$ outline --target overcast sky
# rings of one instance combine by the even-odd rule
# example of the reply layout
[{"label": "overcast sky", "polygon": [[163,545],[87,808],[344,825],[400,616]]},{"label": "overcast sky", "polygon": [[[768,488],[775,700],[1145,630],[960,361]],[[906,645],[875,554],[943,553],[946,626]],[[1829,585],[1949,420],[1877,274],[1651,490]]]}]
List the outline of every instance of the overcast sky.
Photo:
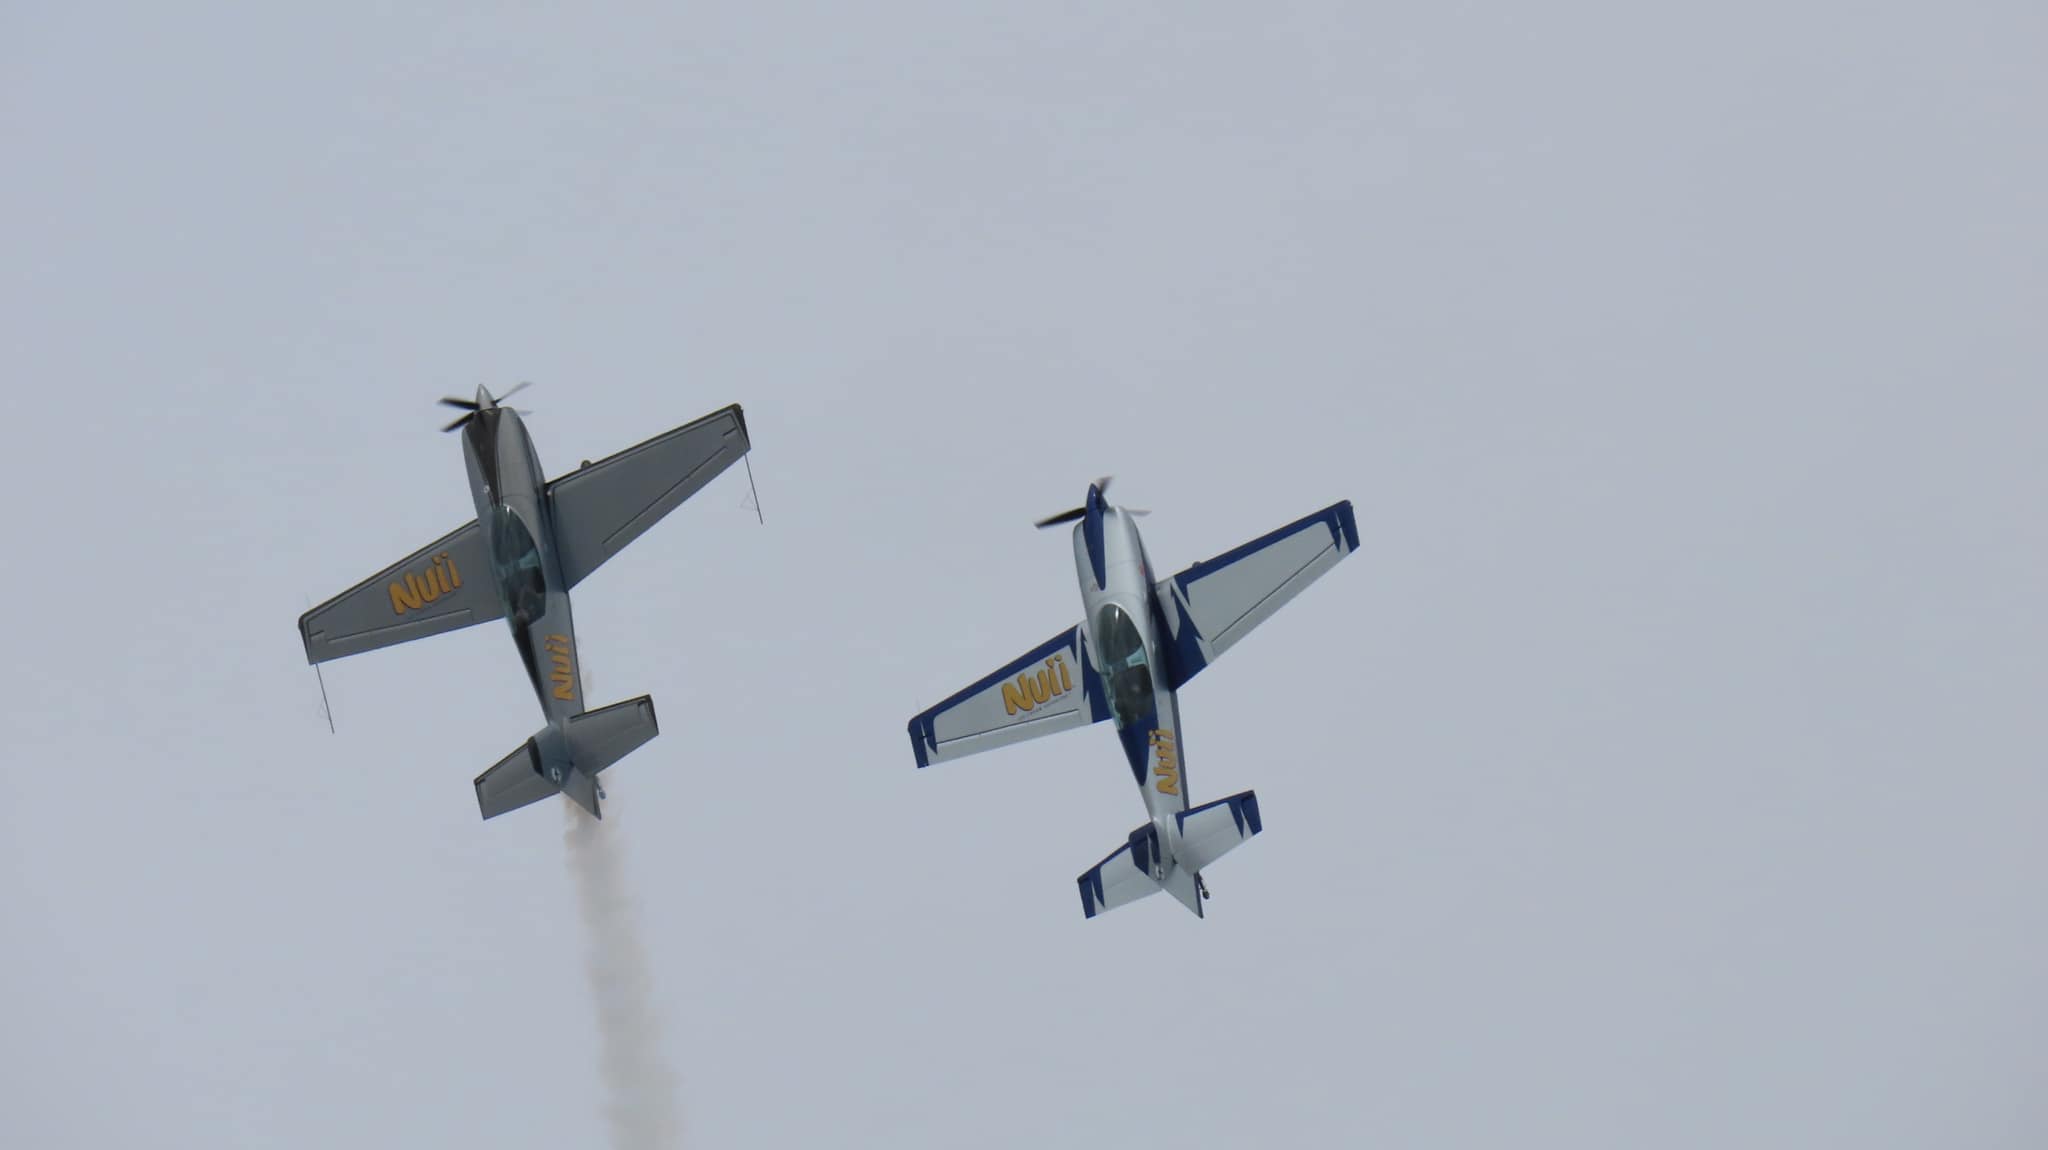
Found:
[{"label": "overcast sky", "polygon": [[[473,514],[440,396],[522,381],[542,464],[560,471],[736,401],[747,407],[765,527],[732,471],[576,589],[577,623],[593,701],[653,694],[663,734],[606,775],[690,1147],[1366,1146],[1447,1148],[2038,1147],[2048,1135],[2048,515],[2048,7],[2013,3],[1402,3],[699,4],[509,12],[504,5],[10,4],[0,9],[0,420],[11,478],[0,577],[10,622],[0,846],[0,1143],[10,1147],[549,1147],[602,1145],[598,1036],[555,804],[480,823],[470,782],[542,722],[505,628],[495,624],[329,664],[330,736],[295,617]],[[1068,540],[1030,529],[1110,472],[1158,563],[1171,571],[1343,497],[1356,502],[1363,546],[1185,692],[1186,770],[1196,802],[1256,787],[1267,832],[1213,868],[1206,922],[1163,897],[1084,921],[1073,882],[1144,817],[1113,736],[1097,727],[918,772],[905,719],[1078,619]]]}]

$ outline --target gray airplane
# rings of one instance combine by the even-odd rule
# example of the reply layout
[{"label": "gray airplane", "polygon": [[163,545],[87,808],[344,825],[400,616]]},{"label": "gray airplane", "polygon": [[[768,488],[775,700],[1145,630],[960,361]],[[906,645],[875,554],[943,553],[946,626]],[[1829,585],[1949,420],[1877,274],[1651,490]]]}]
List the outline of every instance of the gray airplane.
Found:
[{"label": "gray airplane", "polygon": [[595,817],[601,817],[598,773],[659,733],[649,696],[586,711],[569,594],[575,585],[750,450],[743,410],[736,404],[547,482],[520,413],[502,404],[523,382],[498,398],[480,386],[473,401],[446,397],[440,402],[466,412],[442,430],[460,433],[477,518],[300,617],[299,624],[309,663],[319,663],[500,618],[506,619],[548,725],[474,781],[484,820],[563,792]]},{"label": "gray airplane", "polygon": [[1084,610],[1082,621],[909,721],[908,731],[918,768],[1106,719],[1113,720],[1132,774],[1146,803],[1149,821],[1130,832],[1124,844],[1076,880],[1087,918],[1165,889],[1200,918],[1208,891],[1202,869],[1263,828],[1254,791],[1190,807],[1177,690],[1319,576],[1358,547],[1357,525],[1348,500],[1331,506],[1158,582],[1133,517],[1142,513],[1107,503],[1107,477],[1089,486],[1083,506],[1038,522],[1042,528],[1074,521],[1073,550]]}]

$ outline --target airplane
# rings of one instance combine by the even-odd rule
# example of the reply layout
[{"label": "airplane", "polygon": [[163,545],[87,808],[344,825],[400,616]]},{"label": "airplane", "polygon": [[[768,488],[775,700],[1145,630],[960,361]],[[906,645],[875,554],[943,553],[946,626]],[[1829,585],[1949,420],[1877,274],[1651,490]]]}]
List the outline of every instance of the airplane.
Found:
[{"label": "airplane", "polygon": [[1077,878],[1084,916],[1089,918],[1165,890],[1200,918],[1209,893],[1202,870],[1263,827],[1253,790],[1195,807],[1189,805],[1177,691],[1259,624],[1359,545],[1350,501],[1340,502],[1158,582],[1134,520],[1145,512],[1109,504],[1107,476],[1090,485],[1082,506],[1037,522],[1040,529],[1074,521],[1073,546],[1084,620],[910,720],[908,730],[918,768],[1108,719],[1113,721],[1134,779],[1143,793],[1149,820],[1128,834],[1126,843]]},{"label": "airplane", "polygon": [[611,456],[547,481],[520,413],[503,404],[523,383],[496,398],[480,385],[473,401],[448,397],[439,402],[465,413],[441,430],[460,433],[476,518],[300,617],[299,626],[309,663],[322,662],[504,618],[546,719],[546,727],[473,781],[482,817],[487,820],[561,792],[601,819],[599,773],[659,733],[650,696],[586,711],[569,590],[750,450],[743,410],[736,403]]}]

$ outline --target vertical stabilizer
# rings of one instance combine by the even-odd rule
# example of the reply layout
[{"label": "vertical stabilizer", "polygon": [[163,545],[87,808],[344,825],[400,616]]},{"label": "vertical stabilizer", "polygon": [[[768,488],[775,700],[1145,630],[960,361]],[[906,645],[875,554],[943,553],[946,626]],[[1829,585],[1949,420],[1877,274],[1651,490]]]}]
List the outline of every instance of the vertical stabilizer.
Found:
[{"label": "vertical stabilizer", "polygon": [[580,769],[573,768],[565,773],[561,788],[561,792],[580,806],[594,818],[601,819],[600,792],[594,778]]},{"label": "vertical stabilizer", "polygon": [[1195,874],[1175,865],[1159,885],[1199,918],[1205,917],[1200,892]]}]

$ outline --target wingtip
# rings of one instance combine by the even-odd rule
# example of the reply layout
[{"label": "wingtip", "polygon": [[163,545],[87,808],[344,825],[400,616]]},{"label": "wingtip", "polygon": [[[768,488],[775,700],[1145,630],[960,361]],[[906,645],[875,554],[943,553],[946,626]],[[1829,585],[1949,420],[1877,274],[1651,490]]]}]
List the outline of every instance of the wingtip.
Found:
[{"label": "wingtip", "polygon": [[1333,506],[1333,510],[1346,545],[1347,550],[1356,550],[1359,546],[1359,534],[1352,502],[1346,498]]}]

